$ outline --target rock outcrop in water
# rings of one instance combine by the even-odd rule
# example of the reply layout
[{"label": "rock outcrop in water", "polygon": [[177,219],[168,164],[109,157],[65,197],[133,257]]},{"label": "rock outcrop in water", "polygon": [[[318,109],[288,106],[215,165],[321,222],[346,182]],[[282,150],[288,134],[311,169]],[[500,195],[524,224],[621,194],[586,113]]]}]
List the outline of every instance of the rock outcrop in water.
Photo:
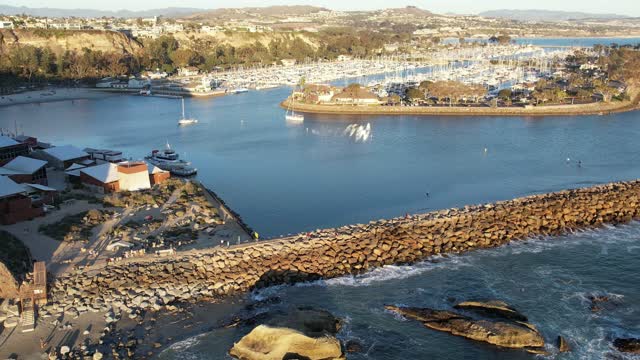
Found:
[{"label": "rock outcrop in water", "polygon": [[244,314],[234,315],[230,323],[223,327],[249,326],[253,327],[257,325],[266,325],[270,327],[279,327],[292,329],[311,337],[335,336],[341,328],[341,321],[336,317],[327,311],[308,307],[300,307],[285,310],[274,310],[266,312],[261,312],[257,315],[247,316]]},{"label": "rock outcrop in water", "polygon": [[334,337],[325,336],[318,338],[309,337],[300,332],[286,328],[274,328],[263,325],[259,325],[232,347],[228,354],[238,359],[245,360],[272,360],[295,359],[324,360],[338,360],[345,359],[342,351],[340,342]]},{"label": "rock outcrop in water", "polygon": [[508,318],[501,320],[476,319],[454,312],[442,310],[435,310],[426,308],[402,307],[388,305],[384,308],[408,318],[420,321],[424,326],[435,330],[447,332],[470,339],[487,343],[506,348],[524,349],[531,352],[539,353],[544,351],[544,340],[536,328],[532,325],[524,322],[514,321]]},{"label": "rock outcrop in water", "polygon": [[465,301],[454,306],[454,308],[475,311],[485,315],[494,316],[501,318],[505,318],[517,321],[527,322],[528,321],[527,317],[523,315],[513,308],[504,302],[499,300],[491,300],[489,301]]},{"label": "rock outcrop in water", "polygon": [[614,340],[613,344],[616,349],[621,352],[628,353],[636,354],[640,354],[640,339],[634,338],[619,338]]},{"label": "rock outcrop in water", "polygon": [[566,339],[562,336],[558,336],[557,341],[558,351],[562,353],[571,351],[571,348],[569,344]]}]

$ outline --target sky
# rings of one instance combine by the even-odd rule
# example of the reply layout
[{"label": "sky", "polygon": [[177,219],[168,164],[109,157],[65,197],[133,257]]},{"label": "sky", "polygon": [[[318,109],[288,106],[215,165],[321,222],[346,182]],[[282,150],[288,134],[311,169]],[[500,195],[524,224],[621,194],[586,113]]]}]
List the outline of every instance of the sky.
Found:
[{"label": "sky", "polygon": [[107,1],[85,0],[0,0],[0,3],[15,6],[65,8],[84,8],[106,10],[142,10],[169,7],[189,7],[209,9],[216,8],[280,5],[315,5],[337,10],[365,10],[412,5],[438,13],[454,13],[471,14],[494,9],[536,9],[559,10],[601,13],[612,13],[631,16],[640,16],[640,0],[616,0],[611,2],[599,0],[536,0],[535,2],[506,0],[446,0],[410,1],[398,0],[392,4],[387,0],[313,0],[195,0],[111,0]]}]

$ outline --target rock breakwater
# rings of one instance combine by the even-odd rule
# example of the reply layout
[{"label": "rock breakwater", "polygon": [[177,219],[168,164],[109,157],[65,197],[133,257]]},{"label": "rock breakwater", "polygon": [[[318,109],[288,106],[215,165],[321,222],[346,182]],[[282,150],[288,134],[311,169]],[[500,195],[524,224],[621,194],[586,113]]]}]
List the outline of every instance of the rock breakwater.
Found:
[{"label": "rock breakwater", "polygon": [[627,222],[639,217],[640,181],[632,181],[526,197],[490,204],[443,210],[424,214],[318,231],[287,238],[258,242],[225,248],[218,248],[182,253],[166,258],[142,258],[106,266],[82,269],[57,279],[51,288],[53,303],[43,310],[52,314],[60,313],[114,310],[124,316],[134,318],[144,309],[159,309],[174,302],[220,297],[267,286],[362,273],[374,268],[391,264],[404,264],[422,260],[437,254],[462,252],[499,246],[515,240],[536,236],[557,235],[573,230]]}]

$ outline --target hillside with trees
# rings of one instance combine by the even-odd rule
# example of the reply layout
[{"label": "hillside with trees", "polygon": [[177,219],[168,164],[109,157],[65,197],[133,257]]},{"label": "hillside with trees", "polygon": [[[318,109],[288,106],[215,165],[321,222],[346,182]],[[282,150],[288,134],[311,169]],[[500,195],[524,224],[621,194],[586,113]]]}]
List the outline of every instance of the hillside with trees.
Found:
[{"label": "hillside with trees", "polygon": [[328,28],[317,33],[297,32],[258,34],[246,32],[229,33],[217,37],[180,35],[164,35],[156,39],[147,39],[137,42],[118,32],[49,30],[35,31],[28,30],[0,31],[0,87],[9,87],[22,82],[29,82],[80,80],[91,81],[108,76],[134,75],[144,70],[159,70],[172,73],[181,67],[192,66],[208,71],[244,66],[277,64],[281,59],[295,59],[299,61],[324,59],[331,60],[340,55],[349,55],[357,57],[369,57],[379,54],[384,44],[394,38],[394,33],[375,33],[347,28]]}]

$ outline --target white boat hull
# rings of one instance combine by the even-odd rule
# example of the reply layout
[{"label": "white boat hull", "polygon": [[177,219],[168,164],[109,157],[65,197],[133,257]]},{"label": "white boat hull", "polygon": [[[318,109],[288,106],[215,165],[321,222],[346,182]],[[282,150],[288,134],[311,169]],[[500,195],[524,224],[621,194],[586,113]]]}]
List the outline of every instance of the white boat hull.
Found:
[{"label": "white boat hull", "polygon": [[304,121],[304,117],[305,116],[296,114],[294,115],[286,115],[285,118],[288,121],[296,122],[300,122]]},{"label": "white boat hull", "polygon": [[182,119],[178,121],[179,126],[180,125],[189,125],[198,123],[198,120],[194,119]]}]

